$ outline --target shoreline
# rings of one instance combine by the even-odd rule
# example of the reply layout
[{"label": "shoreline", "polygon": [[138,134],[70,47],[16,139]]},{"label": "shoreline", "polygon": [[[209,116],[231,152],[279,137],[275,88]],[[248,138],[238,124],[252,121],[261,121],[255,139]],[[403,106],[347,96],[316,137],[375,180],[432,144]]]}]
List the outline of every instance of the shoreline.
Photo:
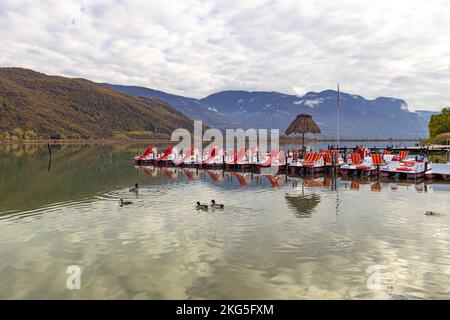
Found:
[{"label": "shoreline", "polygon": [[166,143],[172,143],[175,141],[165,140],[122,140],[100,139],[78,140],[70,140],[72,139],[64,140],[55,140],[49,139],[47,140],[31,140],[9,141],[0,141],[0,145],[26,144],[35,145],[42,145],[47,144],[58,145],[58,144],[62,145],[66,145],[74,144],[72,145],[93,144],[132,144],[151,143],[155,143],[159,144]]},{"label": "shoreline", "polygon": [[[49,139],[44,140],[6,140],[0,141],[0,145],[34,144],[38,145],[49,144],[62,144],[60,145],[71,144],[77,145],[84,144],[143,144],[148,143],[159,144],[174,143],[178,141],[154,139],[136,139],[124,140],[102,139],[61,139],[57,140]],[[420,139],[340,139],[339,142],[390,142],[420,142]],[[295,137],[290,137],[288,138],[280,137],[280,144],[293,143],[299,143],[301,138]],[[333,138],[327,139],[305,139],[305,142],[311,143],[326,142],[337,142],[337,139]]]}]

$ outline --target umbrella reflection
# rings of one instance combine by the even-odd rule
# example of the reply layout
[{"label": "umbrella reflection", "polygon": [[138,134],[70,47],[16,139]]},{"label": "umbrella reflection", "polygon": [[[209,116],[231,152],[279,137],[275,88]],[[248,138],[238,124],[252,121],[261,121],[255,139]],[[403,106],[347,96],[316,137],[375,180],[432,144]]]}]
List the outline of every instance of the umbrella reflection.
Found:
[{"label": "umbrella reflection", "polygon": [[290,206],[293,207],[296,211],[295,215],[299,218],[310,218],[316,207],[320,202],[320,196],[316,194],[308,194],[310,195],[296,196],[284,196]]}]

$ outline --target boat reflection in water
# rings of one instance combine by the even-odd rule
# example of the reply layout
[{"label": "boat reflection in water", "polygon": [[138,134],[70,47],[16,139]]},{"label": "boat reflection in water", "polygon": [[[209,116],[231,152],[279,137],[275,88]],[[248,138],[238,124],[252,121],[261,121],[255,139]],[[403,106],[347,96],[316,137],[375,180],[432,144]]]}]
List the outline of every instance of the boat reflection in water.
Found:
[{"label": "boat reflection in water", "polygon": [[165,167],[151,166],[134,166],[138,171],[145,174],[150,178],[167,178],[167,183],[180,182],[192,182],[199,181],[209,183],[226,189],[241,188],[285,189],[287,193],[284,198],[289,208],[293,209],[295,216],[302,218],[311,218],[321,200],[321,192],[326,192],[327,195],[334,194],[336,198],[335,212],[339,214],[339,192],[372,192],[376,193],[404,191],[414,191],[418,193],[427,193],[431,184],[434,191],[450,191],[450,183],[444,181],[432,183],[424,179],[402,180],[376,176],[343,176],[325,173],[312,175],[272,174],[269,168],[260,173],[193,168]]},{"label": "boat reflection in water", "polygon": [[380,192],[384,190],[396,191],[400,188],[408,189],[413,188],[418,192],[428,192],[428,186],[432,185],[441,190],[450,191],[450,184],[446,181],[435,181],[431,182],[423,179],[399,180],[384,177],[370,176],[365,177],[357,176],[338,176],[330,174],[298,175],[262,173],[231,171],[208,169],[172,167],[144,166],[134,166],[138,171],[146,175],[150,178],[163,177],[167,178],[167,182],[180,181],[203,181],[210,182],[217,185],[226,185],[243,187],[252,186],[258,186],[276,188],[285,187],[287,186],[337,191],[337,189],[348,191],[368,190],[374,192]]}]

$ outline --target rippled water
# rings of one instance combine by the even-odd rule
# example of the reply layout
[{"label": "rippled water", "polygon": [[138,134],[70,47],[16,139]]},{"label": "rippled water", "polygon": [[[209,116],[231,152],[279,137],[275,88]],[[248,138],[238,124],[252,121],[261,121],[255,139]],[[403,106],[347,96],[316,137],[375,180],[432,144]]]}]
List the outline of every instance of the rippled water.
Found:
[{"label": "rippled water", "polygon": [[[26,146],[0,149],[0,299],[28,298],[99,299],[113,298],[136,299],[272,299],[324,299],[349,298],[390,299],[450,298],[450,184],[445,182],[425,183],[360,179],[348,180],[323,176],[305,177],[267,176],[216,171],[135,168],[130,160],[139,146],[100,146],[53,146],[51,164],[46,147]],[[80,290],[66,289],[67,269],[69,265],[78,265],[82,269]],[[226,205],[224,210],[200,211],[195,209],[195,201],[209,202],[212,198]],[[136,195],[127,191],[137,181],[142,190]],[[132,201],[132,205],[119,207],[119,198]],[[438,212],[439,216],[428,216],[423,213],[430,210]]]}]

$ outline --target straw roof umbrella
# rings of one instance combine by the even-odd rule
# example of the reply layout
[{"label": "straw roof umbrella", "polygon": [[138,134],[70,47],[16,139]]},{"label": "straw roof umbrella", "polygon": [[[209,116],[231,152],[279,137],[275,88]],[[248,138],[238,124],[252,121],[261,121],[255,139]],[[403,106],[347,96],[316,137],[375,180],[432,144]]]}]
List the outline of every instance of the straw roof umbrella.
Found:
[{"label": "straw roof umbrella", "polygon": [[305,114],[301,114],[296,117],[296,118],[289,126],[286,130],[285,132],[288,136],[289,135],[293,133],[301,133],[302,135],[302,151],[304,151],[304,135],[307,133],[311,133],[316,134],[321,133],[321,131],[319,127],[313,119],[311,115]]}]

